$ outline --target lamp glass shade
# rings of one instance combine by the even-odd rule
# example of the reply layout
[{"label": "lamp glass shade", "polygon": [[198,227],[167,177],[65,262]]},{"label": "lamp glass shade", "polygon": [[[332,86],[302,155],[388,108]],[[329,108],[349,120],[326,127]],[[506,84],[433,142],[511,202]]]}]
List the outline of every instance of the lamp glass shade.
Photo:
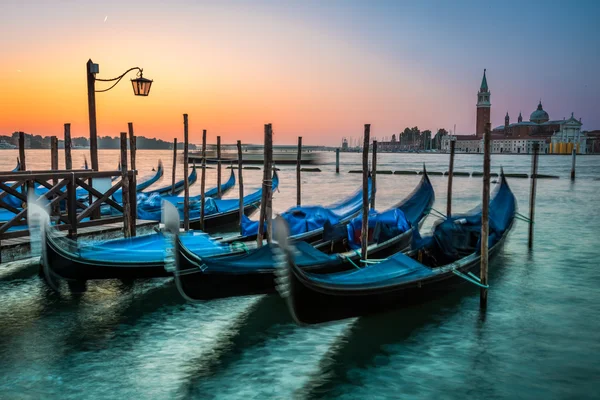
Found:
[{"label": "lamp glass shade", "polygon": [[131,80],[133,88],[134,94],[137,96],[148,96],[153,81],[142,77],[137,77],[139,78],[133,79]]}]

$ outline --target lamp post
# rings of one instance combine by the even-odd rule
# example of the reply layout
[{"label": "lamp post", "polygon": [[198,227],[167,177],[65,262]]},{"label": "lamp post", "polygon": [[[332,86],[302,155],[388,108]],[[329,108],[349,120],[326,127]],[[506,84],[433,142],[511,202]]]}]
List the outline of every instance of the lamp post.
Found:
[{"label": "lamp post", "polygon": [[[95,77],[99,72],[99,65],[93,63],[91,59],[86,64],[88,99],[89,125],[90,131],[90,147],[92,170],[98,171],[97,125],[96,122],[96,109],[95,92],[105,92],[110,90],[116,86],[126,74],[134,70],[138,71],[136,79],[131,79],[134,95],[139,96],[148,96],[153,81],[143,77],[143,69],[136,67],[130,68],[118,77],[110,79],[99,79]],[[107,89],[99,90],[95,89],[95,81],[108,82],[116,82]]]}]

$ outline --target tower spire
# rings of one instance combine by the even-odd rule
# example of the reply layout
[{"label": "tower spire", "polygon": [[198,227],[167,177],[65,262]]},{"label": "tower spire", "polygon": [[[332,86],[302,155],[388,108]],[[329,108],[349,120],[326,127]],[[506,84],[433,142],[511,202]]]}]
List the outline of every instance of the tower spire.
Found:
[{"label": "tower spire", "polygon": [[488,90],[488,86],[486,76],[486,69],[484,69],[484,72],[481,84],[480,91],[481,92],[487,92]]}]

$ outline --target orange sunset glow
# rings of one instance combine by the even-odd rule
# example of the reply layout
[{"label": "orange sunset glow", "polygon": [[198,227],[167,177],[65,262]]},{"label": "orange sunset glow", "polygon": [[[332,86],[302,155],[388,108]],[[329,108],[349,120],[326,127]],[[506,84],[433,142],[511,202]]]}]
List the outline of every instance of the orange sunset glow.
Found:
[{"label": "orange sunset glow", "polygon": [[[182,113],[190,114],[191,141],[199,143],[201,130],[207,128],[210,142],[219,134],[227,144],[239,139],[248,142],[262,142],[263,123],[272,122],[277,143],[294,143],[296,135],[303,135],[307,144],[339,145],[342,136],[359,136],[364,123],[372,123],[374,136],[390,136],[410,125],[432,130],[457,124],[458,132],[474,132],[473,98],[483,68],[497,62],[497,53],[480,44],[461,41],[469,32],[446,32],[425,28],[427,19],[412,8],[389,4],[367,10],[353,3],[307,3],[253,2],[215,3],[180,1],[167,4],[159,1],[134,2],[7,1],[2,4],[3,23],[0,27],[0,87],[0,134],[8,135],[17,130],[34,134],[62,136],[62,123],[71,122],[74,136],[88,136],[85,62],[90,58],[101,66],[98,78],[114,78],[132,66],[144,67],[145,77],[155,80],[148,98],[133,97],[129,79],[136,76],[133,72],[110,92],[97,94],[98,134],[114,136],[126,129],[127,122],[134,122],[137,134],[169,140],[182,137]],[[511,103],[522,101],[524,110],[547,92],[540,83],[530,98],[515,100],[521,81],[513,79],[518,70],[495,68],[489,73],[496,83],[496,109],[505,110]],[[549,103],[565,115],[573,110]],[[430,22],[431,26],[444,15],[442,9]],[[96,89],[108,88],[108,83],[96,82]],[[501,123],[502,115],[492,115],[494,122]],[[578,114],[586,118],[586,110],[579,106]],[[522,80],[530,79],[525,70]]]}]

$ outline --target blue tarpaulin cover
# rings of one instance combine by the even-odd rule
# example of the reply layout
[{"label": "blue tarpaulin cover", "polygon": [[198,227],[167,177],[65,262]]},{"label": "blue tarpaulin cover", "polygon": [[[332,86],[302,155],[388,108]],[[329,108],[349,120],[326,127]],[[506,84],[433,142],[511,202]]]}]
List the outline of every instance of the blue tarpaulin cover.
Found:
[{"label": "blue tarpaulin cover", "polygon": [[[281,214],[288,224],[290,235],[291,237],[316,230],[324,227],[325,224],[335,225],[341,221],[345,220],[359,211],[362,206],[362,188],[346,199],[326,207],[322,206],[303,206],[293,207]],[[252,236],[258,233],[259,222],[244,217],[241,226],[241,232],[242,236]],[[372,193],[372,185],[371,178],[369,178],[369,199]]]}]

